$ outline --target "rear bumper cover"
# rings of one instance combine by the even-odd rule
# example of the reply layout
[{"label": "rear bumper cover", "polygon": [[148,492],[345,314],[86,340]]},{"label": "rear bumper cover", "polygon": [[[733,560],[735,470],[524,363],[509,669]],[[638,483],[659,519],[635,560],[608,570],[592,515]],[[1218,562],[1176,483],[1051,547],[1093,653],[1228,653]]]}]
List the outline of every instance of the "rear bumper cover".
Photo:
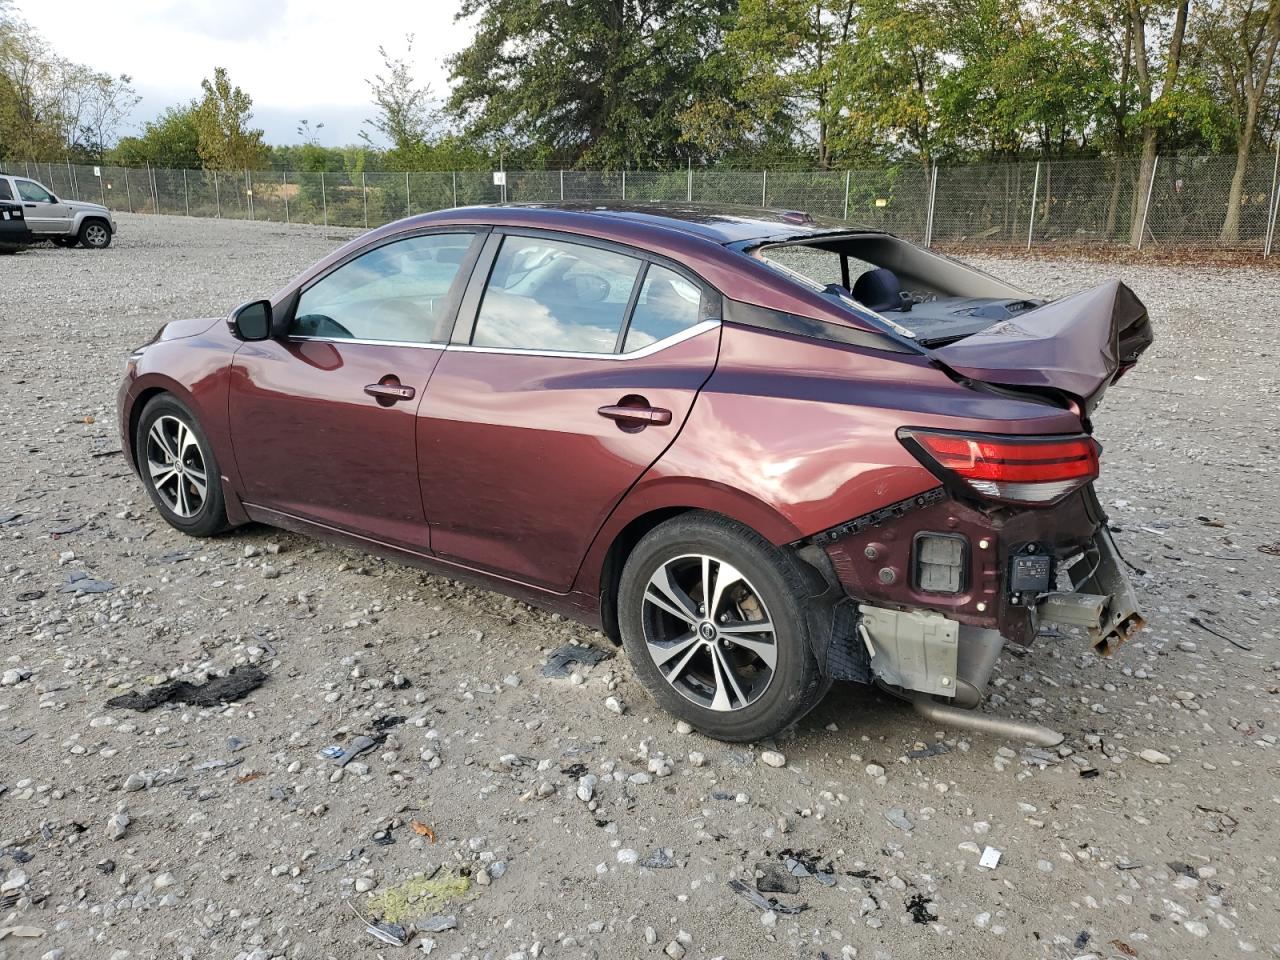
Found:
[{"label": "rear bumper cover", "polygon": [[[1031,644],[1043,624],[1080,628],[1097,651],[1108,655],[1145,624],[1093,489],[1085,488],[1050,509],[987,509],[957,500],[938,489],[817,535],[811,542],[823,548],[855,612],[832,640],[826,668],[836,679],[875,680],[893,688],[946,697],[966,706],[977,704],[1002,643]],[[918,539],[922,534],[962,539],[966,546],[966,564],[961,589],[951,594],[921,590],[913,573]],[[1049,558],[1049,576],[1044,589],[1015,591],[1011,574],[1013,559],[1030,554]]]}]

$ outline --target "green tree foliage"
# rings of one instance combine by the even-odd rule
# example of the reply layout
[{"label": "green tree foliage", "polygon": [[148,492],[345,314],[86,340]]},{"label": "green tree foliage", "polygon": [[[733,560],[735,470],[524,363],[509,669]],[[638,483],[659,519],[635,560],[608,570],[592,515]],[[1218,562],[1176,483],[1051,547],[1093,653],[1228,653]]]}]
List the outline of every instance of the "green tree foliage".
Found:
[{"label": "green tree foliage", "polygon": [[634,166],[656,158],[670,158],[683,133],[682,117],[700,97],[709,96],[704,84],[720,81],[724,75],[704,66],[719,54],[723,32],[736,5],[727,0],[463,0],[459,18],[477,18],[473,42],[449,61],[455,86],[448,105],[471,133],[494,151],[517,152],[530,159],[552,159],[582,166]]},{"label": "green tree foliage", "polygon": [[203,95],[195,107],[194,120],[198,135],[198,151],[204,168],[218,170],[233,170],[256,169],[266,166],[270,154],[263,140],[263,131],[249,126],[252,119],[252,98],[239,87],[232,84],[225,68],[217,67],[213,78],[202,80]]},{"label": "green tree foliage", "polygon": [[139,101],[127,76],[114,77],[60,57],[40,34],[15,15],[11,5],[0,2],[0,155],[23,159],[100,160],[114,142],[126,116]]},{"label": "green tree foliage", "polygon": [[187,168],[200,166],[199,133],[196,122],[197,103],[193,101],[188,104],[168,107],[159,117],[144,124],[141,134],[122,138],[109,157],[113,163],[128,166],[182,167]]}]

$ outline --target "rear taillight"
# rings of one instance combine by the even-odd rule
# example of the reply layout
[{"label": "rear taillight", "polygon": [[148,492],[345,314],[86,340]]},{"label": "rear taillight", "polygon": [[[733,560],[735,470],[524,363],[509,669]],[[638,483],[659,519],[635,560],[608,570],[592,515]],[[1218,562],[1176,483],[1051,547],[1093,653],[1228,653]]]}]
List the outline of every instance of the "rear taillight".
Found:
[{"label": "rear taillight", "polygon": [[1034,438],[977,434],[946,433],[904,428],[898,432],[900,439],[928,467],[944,481],[958,480],[981,497],[1000,501],[1038,505],[1052,504],[1095,479],[1099,474],[1098,444],[1087,435]]}]

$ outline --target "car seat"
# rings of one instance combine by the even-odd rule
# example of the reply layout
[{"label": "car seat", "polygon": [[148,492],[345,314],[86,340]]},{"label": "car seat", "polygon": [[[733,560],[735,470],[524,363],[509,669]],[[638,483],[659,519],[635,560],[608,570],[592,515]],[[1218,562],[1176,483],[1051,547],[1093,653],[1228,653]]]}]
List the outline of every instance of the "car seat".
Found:
[{"label": "car seat", "polygon": [[875,268],[860,274],[852,289],[853,298],[873,311],[893,311],[902,309],[904,298],[901,283],[896,274],[886,268]]}]

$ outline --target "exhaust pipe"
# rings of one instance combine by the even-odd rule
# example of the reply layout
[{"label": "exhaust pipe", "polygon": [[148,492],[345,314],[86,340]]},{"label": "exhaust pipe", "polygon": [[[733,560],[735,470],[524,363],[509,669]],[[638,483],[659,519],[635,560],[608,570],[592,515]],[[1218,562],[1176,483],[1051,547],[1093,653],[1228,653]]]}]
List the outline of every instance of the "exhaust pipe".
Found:
[{"label": "exhaust pipe", "polygon": [[1047,727],[979,713],[939,703],[927,696],[915,695],[910,700],[916,712],[933,722],[1024,741],[1045,747],[1056,747],[1065,739],[1063,734]]}]

